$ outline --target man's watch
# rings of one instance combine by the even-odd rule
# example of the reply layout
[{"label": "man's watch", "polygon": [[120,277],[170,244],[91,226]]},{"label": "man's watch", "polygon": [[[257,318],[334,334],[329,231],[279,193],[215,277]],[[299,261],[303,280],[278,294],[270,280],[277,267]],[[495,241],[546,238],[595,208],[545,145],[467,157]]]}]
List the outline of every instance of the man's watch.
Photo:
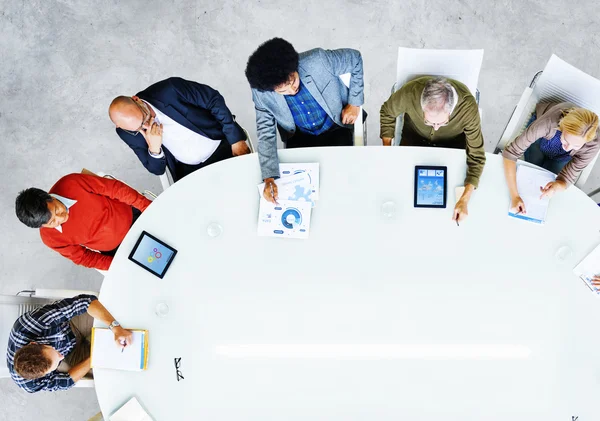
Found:
[{"label": "man's watch", "polygon": [[114,327],[116,327],[121,326],[119,322],[115,320],[109,325],[108,329],[112,331]]}]

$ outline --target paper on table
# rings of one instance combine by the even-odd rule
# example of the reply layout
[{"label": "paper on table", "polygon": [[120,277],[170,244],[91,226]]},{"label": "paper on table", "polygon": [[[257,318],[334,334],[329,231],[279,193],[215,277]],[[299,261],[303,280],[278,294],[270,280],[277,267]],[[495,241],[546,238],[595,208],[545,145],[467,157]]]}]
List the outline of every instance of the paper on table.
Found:
[{"label": "paper on table", "polygon": [[109,419],[111,421],[153,421],[152,419],[142,407],[141,405],[135,397],[132,397],[128,402],[112,415]]},{"label": "paper on table", "polygon": [[[280,178],[274,181],[278,189],[278,200],[283,200],[307,202],[314,206],[314,203],[309,174],[304,172]],[[259,194],[262,199],[265,185],[265,182],[258,185]]]},{"label": "paper on table", "polygon": [[319,197],[319,163],[280,163],[279,166],[280,173],[280,177],[286,177],[297,174],[302,172],[306,172],[309,178],[309,182],[312,190],[312,199],[316,201]]},{"label": "paper on table", "polygon": [[308,238],[310,224],[311,206],[310,202],[303,202],[279,200],[278,206],[261,198],[260,203],[257,232],[259,236],[272,236],[277,237],[300,238],[304,239]]},{"label": "paper on table", "polygon": [[540,199],[541,194],[540,187],[544,187],[549,182],[555,181],[556,175],[548,171],[535,168],[521,164],[517,168],[516,176],[518,192],[525,205],[526,214],[517,214],[510,211],[511,204],[509,203],[508,215],[516,218],[525,220],[539,224],[543,224],[545,221],[549,203],[549,198]]},{"label": "paper on table", "polygon": [[116,345],[114,339],[114,335],[109,329],[103,328],[93,328],[92,333],[91,367],[96,368],[102,368],[132,371],[140,371],[146,369],[147,341],[147,331],[137,330],[132,330],[133,339],[132,344],[123,348]]},{"label": "paper on table", "polygon": [[600,290],[591,284],[592,279],[596,274],[600,274],[600,244],[576,266],[573,270],[574,274],[578,276],[590,289],[597,294],[600,294]]}]

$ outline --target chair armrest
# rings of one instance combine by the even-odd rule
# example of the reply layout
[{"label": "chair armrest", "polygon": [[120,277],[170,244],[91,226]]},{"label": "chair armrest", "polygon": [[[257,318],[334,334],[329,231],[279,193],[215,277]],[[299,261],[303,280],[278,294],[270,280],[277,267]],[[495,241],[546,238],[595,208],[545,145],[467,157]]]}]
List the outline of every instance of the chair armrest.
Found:
[{"label": "chair armrest", "polygon": [[363,110],[362,105],[359,109],[359,115],[355,121],[354,126],[354,134],[353,132],[354,140],[354,146],[365,146],[365,143],[363,127],[364,122],[363,121]]},{"label": "chair armrest", "polygon": [[531,96],[533,92],[533,88],[527,87],[524,91],[507,124],[500,139],[495,148],[494,153],[499,154],[512,139],[516,127],[520,120],[521,116],[525,110]]},{"label": "chair armrest", "polygon": [[83,294],[99,296],[97,292],[81,290],[52,289],[36,289],[33,296],[40,298],[54,298],[58,299],[71,298]]},{"label": "chair armrest", "polygon": [[95,383],[93,378],[84,377],[75,383],[74,387],[83,388],[93,388],[95,387]]}]

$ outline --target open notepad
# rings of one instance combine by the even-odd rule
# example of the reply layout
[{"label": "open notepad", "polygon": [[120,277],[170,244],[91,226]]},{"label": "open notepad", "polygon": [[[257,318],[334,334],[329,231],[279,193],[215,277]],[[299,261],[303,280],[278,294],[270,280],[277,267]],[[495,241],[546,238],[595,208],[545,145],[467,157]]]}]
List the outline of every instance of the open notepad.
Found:
[{"label": "open notepad", "polygon": [[132,397],[128,402],[112,415],[109,419],[111,421],[153,421],[146,411],[143,409],[141,405],[135,397]]},{"label": "open notepad", "polygon": [[573,269],[574,274],[578,276],[588,287],[592,291],[598,295],[600,292],[596,287],[591,284],[592,280],[595,275],[600,273],[600,244]]},{"label": "open notepad", "polygon": [[518,164],[516,176],[518,192],[524,203],[526,212],[518,214],[511,212],[509,203],[509,208],[508,215],[512,217],[528,221],[539,224],[545,223],[549,202],[548,198],[540,199],[542,193],[539,187],[544,187],[550,182],[555,181],[556,175],[546,170],[536,168],[521,164]]},{"label": "open notepad", "polygon": [[132,330],[133,340],[131,344],[125,347],[116,346],[113,333],[108,328],[93,328],[91,340],[91,364],[92,368],[102,368],[132,371],[140,371],[145,370],[147,366],[148,346],[148,331],[144,330]]}]

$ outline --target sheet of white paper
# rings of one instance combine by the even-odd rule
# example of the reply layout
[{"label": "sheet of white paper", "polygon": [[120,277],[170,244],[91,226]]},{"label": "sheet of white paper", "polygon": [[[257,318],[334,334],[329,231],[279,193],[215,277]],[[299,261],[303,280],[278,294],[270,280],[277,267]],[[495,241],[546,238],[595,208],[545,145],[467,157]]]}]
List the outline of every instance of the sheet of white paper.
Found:
[{"label": "sheet of white paper", "polygon": [[[314,206],[314,203],[309,175],[305,172],[300,172],[302,173],[295,174],[277,179],[275,183],[278,189],[278,196],[279,200],[285,200],[303,202],[307,202]],[[258,186],[259,195],[262,199],[265,183],[260,183]]]},{"label": "sheet of white paper", "polygon": [[151,417],[149,416],[135,397],[133,397],[122,407],[112,415],[109,419],[111,421],[153,421]]},{"label": "sheet of white paper", "polygon": [[517,186],[519,194],[525,204],[526,214],[518,214],[510,212],[510,202],[508,212],[509,216],[540,224],[544,223],[546,218],[549,202],[549,198],[540,199],[541,194],[540,187],[544,187],[547,183],[556,180],[556,175],[548,171],[535,168],[522,164],[517,166]]},{"label": "sheet of white paper", "polygon": [[574,274],[584,281],[589,288],[595,293],[600,294],[600,290],[591,284],[592,279],[595,275],[600,274],[600,244],[573,269]]},{"label": "sheet of white paper", "polygon": [[286,177],[297,174],[305,171],[308,175],[312,193],[311,199],[318,200],[319,196],[319,163],[279,163],[280,177]]},{"label": "sheet of white paper", "polygon": [[258,220],[258,226],[257,231],[259,236],[267,236],[291,238],[300,238],[304,239],[308,238],[310,225],[311,206],[311,202],[303,202],[279,200],[278,204],[274,204],[261,198]]},{"label": "sheet of white paper", "polygon": [[139,371],[143,369],[144,361],[144,339],[145,332],[137,331],[132,331],[133,339],[132,344],[123,348],[116,345],[113,334],[109,329],[95,328],[94,333],[94,341],[92,353],[92,368],[103,368],[133,371]]}]

